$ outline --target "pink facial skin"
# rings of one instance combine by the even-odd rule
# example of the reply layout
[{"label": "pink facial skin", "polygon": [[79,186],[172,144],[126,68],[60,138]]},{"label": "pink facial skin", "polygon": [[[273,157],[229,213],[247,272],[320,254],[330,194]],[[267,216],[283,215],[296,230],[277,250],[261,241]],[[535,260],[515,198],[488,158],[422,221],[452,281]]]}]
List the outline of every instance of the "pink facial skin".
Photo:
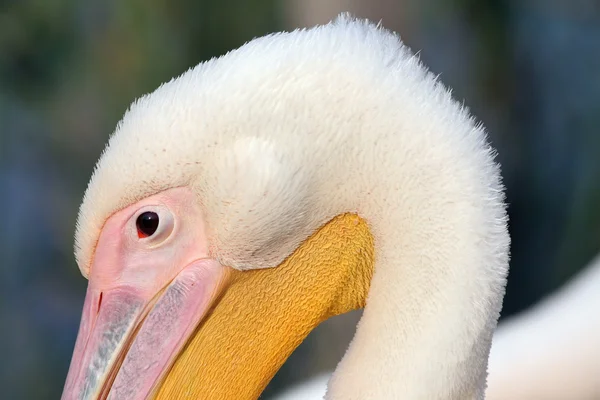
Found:
[{"label": "pink facial skin", "polygon": [[[144,399],[150,396],[199,322],[205,314],[227,276],[226,269],[209,257],[205,226],[200,208],[192,192],[186,188],[176,188],[151,196],[112,215],[106,222],[101,232],[90,271],[89,282],[79,331],[62,399]],[[159,224],[155,232],[147,237],[139,234],[136,222],[140,214],[150,211],[159,215]]]}]

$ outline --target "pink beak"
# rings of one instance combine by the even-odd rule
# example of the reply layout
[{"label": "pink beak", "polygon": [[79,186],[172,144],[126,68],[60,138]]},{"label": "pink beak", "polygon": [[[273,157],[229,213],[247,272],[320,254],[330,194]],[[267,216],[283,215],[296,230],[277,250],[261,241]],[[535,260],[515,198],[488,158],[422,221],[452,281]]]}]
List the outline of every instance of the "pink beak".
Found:
[{"label": "pink beak", "polygon": [[160,292],[150,295],[134,287],[123,286],[104,291],[97,290],[94,280],[89,282],[78,336],[62,399],[145,399],[152,395],[168,371],[177,355],[210,306],[221,281],[223,268],[215,260],[205,259],[196,262],[186,268]]},{"label": "pink beak", "polygon": [[[171,189],[149,197],[113,214],[105,223],[100,233],[88,274],[89,282],[83,309],[80,327],[62,397],[63,400],[112,399],[145,399],[151,397],[159,387],[181,350],[209,309],[229,277],[228,269],[209,256],[203,218],[192,191],[187,187]],[[140,235],[137,218],[150,211],[158,223],[151,235]]]}]

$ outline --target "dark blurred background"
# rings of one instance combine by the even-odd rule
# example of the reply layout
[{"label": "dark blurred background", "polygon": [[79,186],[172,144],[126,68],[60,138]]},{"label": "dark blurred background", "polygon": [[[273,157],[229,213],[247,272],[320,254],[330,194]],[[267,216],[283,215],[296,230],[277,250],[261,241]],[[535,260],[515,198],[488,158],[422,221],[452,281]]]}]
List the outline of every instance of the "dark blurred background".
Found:
[{"label": "dark blurred background", "polygon": [[[423,60],[486,125],[501,160],[510,206],[510,227],[513,240],[511,268],[503,318],[529,306],[576,274],[600,249],[600,4],[595,0],[552,1],[466,0],[435,1],[431,0],[171,0],[0,0],[0,210],[4,211],[0,231],[0,379],[3,399],[51,399],[60,397],[78,327],[86,282],[79,274],[72,255],[72,239],[77,210],[92,169],[108,137],[131,101],[199,62],[224,53],[257,36],[274,31],[327,22],[343,10],[375,20],[400,33],[403,39]],[[332,369],[345,350],[359,314],[355,312],[332,320],[319,327],[295,353],[267,389],[267,395],[322,370]]]}]

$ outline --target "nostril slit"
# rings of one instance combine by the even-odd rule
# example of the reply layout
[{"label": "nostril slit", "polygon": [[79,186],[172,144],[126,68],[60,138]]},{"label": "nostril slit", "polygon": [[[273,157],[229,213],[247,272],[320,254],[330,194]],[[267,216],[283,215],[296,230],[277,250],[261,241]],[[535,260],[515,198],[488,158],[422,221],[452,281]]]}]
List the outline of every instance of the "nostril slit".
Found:
[{"label": "nostril slit", "polygon": [[98,306],[98,311],[99,311],[101,306],[103,297],[103,293],[101,292],[99,297]]}]

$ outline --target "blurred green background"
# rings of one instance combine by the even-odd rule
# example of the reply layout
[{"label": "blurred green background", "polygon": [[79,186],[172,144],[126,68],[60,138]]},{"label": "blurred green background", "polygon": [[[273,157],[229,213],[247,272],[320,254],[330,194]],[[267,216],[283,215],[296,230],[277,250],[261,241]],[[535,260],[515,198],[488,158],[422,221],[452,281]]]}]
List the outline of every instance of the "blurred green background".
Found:
[{"label": "blurred green background", "polygon": [[[257,36],[279,30],[324,23],[344,10],[375,20],[400,33],[406,43],[421,55],[422,59],[487,126],[502,163],[510,208],[510,227],[513,240],[511,270],[503,317],[520,311],[559,286],[583,267],[600,249],[600,5],[597,1],[415,0],[245,0],[59,0],[5,0],[0,2],[0,208],[4,213],[0,227],[0,397],[7,399],[51,399],[60,397],[78,327],[86,282],[79,274],[72,255],[72,239],[77,210],[93,166],[115,125],[131,101],[199,62],[224,53]],[[334,367],[351,337],[358,313],[335,318],[318,328],[295,353],[266,390],[267,395],[322,370]]]}]

